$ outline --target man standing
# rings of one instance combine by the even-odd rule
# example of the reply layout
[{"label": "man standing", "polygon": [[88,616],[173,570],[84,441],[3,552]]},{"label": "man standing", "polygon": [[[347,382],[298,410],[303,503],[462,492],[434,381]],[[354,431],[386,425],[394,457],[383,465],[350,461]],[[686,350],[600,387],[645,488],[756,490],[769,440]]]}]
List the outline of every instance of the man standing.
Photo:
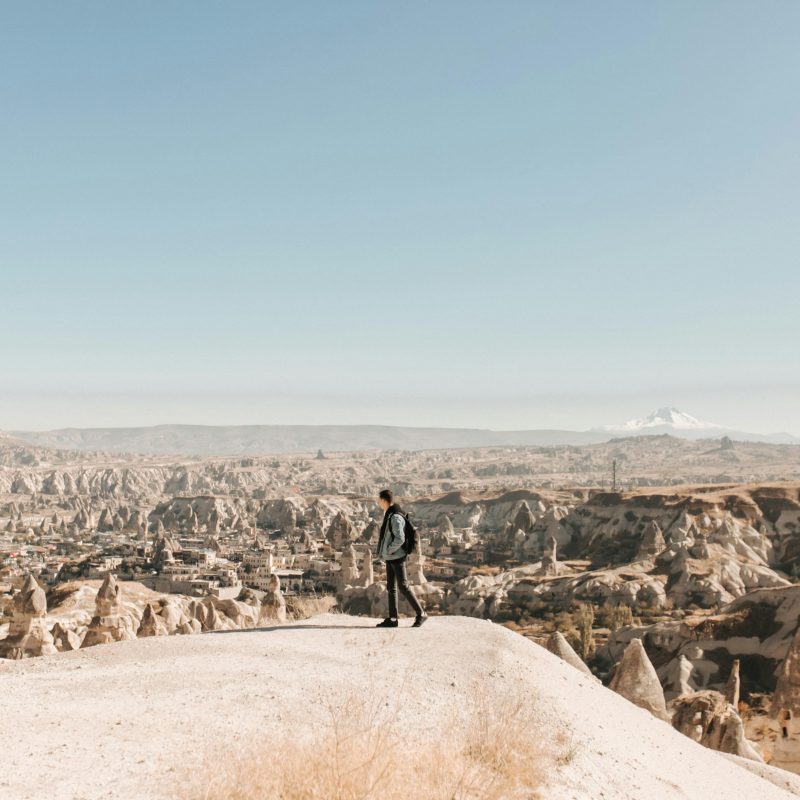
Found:
[{"label": "man standing", "polygon": [[406,564],[407,554],[403,548],[405,540],[405,516],[398,504],[394,502],[392,491],[384,488],[379,495],[379,505],[385,512],[379,536],[377,554],[379,559],[386,563],[389,616],[376,626],[385,628],[398,627],[398,587],[415,612],[416,617],[412,627],[419,627],[427,620],[427,616],[408,583]]}]

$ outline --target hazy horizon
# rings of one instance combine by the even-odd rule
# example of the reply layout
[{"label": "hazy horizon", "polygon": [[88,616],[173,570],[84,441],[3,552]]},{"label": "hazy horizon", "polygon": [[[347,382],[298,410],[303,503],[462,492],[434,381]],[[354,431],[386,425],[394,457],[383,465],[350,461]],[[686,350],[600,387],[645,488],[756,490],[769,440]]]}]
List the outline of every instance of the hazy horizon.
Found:
[{"label": "hazy horizon", "polygon": [[0,195],[0,342],[0,430],[168,424],[358,424],[584,430],[643,416],[666,404],[735,430],[800,434],[798,361],[800,274],[800,175],[798,91],[800,4],[786,2],[522,3],[332,4],[288,5],[244,1],[233,5],[139,3],[135,7],[101,3],[16,5],[4,10],[1,97],[8,123],[0,131],[5,166]]},{"label": "hazy horizon", "polygon": [[[200,399],[156,397],[131,399],[98,395],[83,398],[81,413],[55,411],[53,403],[40,396],[21,399],[16,414],[6,414],[0,422],[0,430],[41,431],[65,428],[121,428],[179,424],[215,426],[272,425],[379,425],[404,427],[469,428],[500,430],[552,429],[586,431],[644,417],[664,406],[673,406],[705,422],[717,424],[724,428],[766,435],[776,433],[800,434],[797,428],[780,426],[741,412],[747,405],[733,397],[728,403],[715,404],[711,398],[691,406],[679,403],[659,402],[657,396],[641,395],[622,400],[615,396],[593,398],[592,408],[586,413],[584,396],[528,398],[527,402],[489,397],[468,402],[461,398],[426,398],[424,405],[393,401],[384,395],[371,401],[340,395],[327,395],[328,411],[322,416],[318,410],[319,398],[283,397],[279,398],[205,397]],[[773,407],[783,407],[786,419],[790,418],[794,407],[793,394],[780,395],[776,390],[773,396]],[[228,409],[224,414],[218,411],[222,404]],[[4,406],[10,406],[6,396]]]}]

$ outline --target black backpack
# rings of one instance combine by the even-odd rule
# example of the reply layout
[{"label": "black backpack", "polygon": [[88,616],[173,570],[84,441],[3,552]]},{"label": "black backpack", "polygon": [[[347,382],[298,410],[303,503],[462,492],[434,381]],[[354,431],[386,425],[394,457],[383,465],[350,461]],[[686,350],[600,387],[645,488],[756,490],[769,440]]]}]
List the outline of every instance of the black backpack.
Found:
[{"label": "black backpack", "polygon": [[411,523],[409,514],[405,514],[404,517],[405,522],[404,529],[404,541],[402,547],[403,551],[407,554],[410,554],[419,550],[419,536],[417,531],[413,524]]}]

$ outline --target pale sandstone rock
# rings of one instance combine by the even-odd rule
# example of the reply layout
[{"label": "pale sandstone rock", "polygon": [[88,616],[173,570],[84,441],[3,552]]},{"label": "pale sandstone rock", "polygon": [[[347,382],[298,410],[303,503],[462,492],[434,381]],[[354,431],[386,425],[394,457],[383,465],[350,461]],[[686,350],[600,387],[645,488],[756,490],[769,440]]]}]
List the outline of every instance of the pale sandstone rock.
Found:
[{"label": "pale sandstone rock", "polygon": [[347,586],[352,586],[358,584],[359,573],[356,550],[352,543],[348,543],[345,547],[342,554],[341,563],[341,569],[338,578],[338,587],[340,592],[344,590]]},{"label": "pale sandstone rock", "polygon": [[512,527],[514,530],[519,529],[527,534],[532,531],[536,523],[536,519],[531,510],[527,502],[523,499],[512,521]]},{"label": "pale sandstone rock", "polygon": [[671,699],[694,692],[697,688],[693,678],[694,665],[683,653],[676,658],[669,662],[665,667],[658,671],[663,686],[666,699]]},{"label": "pale sandstone rock", "polygon": [[153,605],[147,602],[137,633],[137,637],[141,638],[159,636],[165,636],[169,634],[169,630],[163,620],[154,610]]},{"label": "pale sandstone rock", "polygon": [[358,580],[358,586],[365,588],[371,586],[374,581],[374,572],[372,552],[369,546],[366,546],[363,551],[362,565],[359,571]]},{"label": "pale sandstone rock", "polygon": [[377,540],[380,529],[380,523],[373,519],[366,526],[362,534],[363,541],[370,543]]},{"label": "pale sandstone rock", "polygon": [[232,599],[219,599],[213,598],[209,601],[216,607],[217,611],[227,619],[233,629],[245,629],[255,627],[258,621],[258,611],[251,605],[247,603]]},{"label": "pale sandstone rock", "polygon": [[54,626],[51,632],[56,647],[59,652],[66,652],[80,649],[81,643],[81,638],[76,631],[65,627],[61,623],[57,622]]},{"label": "pale sandstone rock", "polygon": [[545,576],[555,576],[563,572],[562,566],[557,560],[557,542],[556,538],[552,536],[548,536],[546,540],[540,569],[538,574]]},{"label": "pale sandstone rock", "polygon": [[667,721],[668,717],[663,691],[656,672],[645,651],[641,639],[632,639],[617,666],[609,687],[639,707],[648,711],[658,718]]},{"label": "pale sandstone rock", "polygon": [[415,586],[420,586],[427,583],[424,573],[425,556],[422,552],[421,543],[416,551],[408,555],[406,563],[408,579],[409,583]]},{"label": "pale sandstone rock", "polygon": [[743,723],[738,713],[720,692],[707,690],[679,697],[673,705],[674,711],[672,723],[675,728],[694,740],[710,748],[759,762],[764,760],[753,745],[745,738]]},{"label": "pale sandstone rock", "polygon": [[726,700],[734,709],[738,709],[740,697],[740,663],[739,659],[734,659],[726,686],[725,695]]},{"label": "pale sandstone rock", "polygon": [[648,560],[654,558],[666,548],[666,544],[661,529],[655,521],[650,521],[643,532],[642,541],[637,556],[637,560]]},{"label": "pale sandstone rock", "polygon": [[182,625],[188,621],[188,617],[181,608],[178,603],[166,597],[161,603],[161,607],[159,614],[163,621],[167,629],[168,633],[173,633]]},{"label": "pale sandstone rock", "polygon": [[349,542],[355,541],[358,537],[356,530],[348,516],[343,511],[339,511],[332,520],[325,535],[326,540],[335,548],[339,549]]},{"label": "pale sandstone rock", "polygon": [[28,573],[22,588],[13,598],[13,614],[8,636],[0,642],[0,657],[14,659],[56,654],[57,650],[52,636],[48,629],[46,621],[47,606],[46,595],[33,576]]},{"label": "pale sandstone rock", "polygon": [[112,573],[108,573],[98,591],[96,602],[95,614],[90,623],[82,643],[82,648],[119,641],[130,640],[136,638],[137,621],[128,609],[124,609],[120,601],[120,590],[115,577]]},{"label": "pale sandstone rock", "polygon": [[579,671],[592,678],[597,680],[583,660],[578,655],[568,642],[561,632],[555,630],[548,639],[546,647],[549,651],[563,660]]},{"label": "pale sandstone rock", "polygon": [[270,579],[267,590],[262,601],[260,619],[266,621],[272,621],[285,622],[287,618],[286,603],[280,587],[280,580],[277,576],[273,575]]},{"label": "pale sandstone rock", "polygon": [[770,714],[778,728],[778,735],[774,745],[771,764],[800,773],[800,629],[799,627],[780,666],[776,688],[771,701]]},{"label": "pale sandstone rock", "polygon": [[206,606],[206,613],[202,622],[202,632],[225,630],[230,629],[230,625],[222,617],[218,612],[216,608],[212,603]]}]

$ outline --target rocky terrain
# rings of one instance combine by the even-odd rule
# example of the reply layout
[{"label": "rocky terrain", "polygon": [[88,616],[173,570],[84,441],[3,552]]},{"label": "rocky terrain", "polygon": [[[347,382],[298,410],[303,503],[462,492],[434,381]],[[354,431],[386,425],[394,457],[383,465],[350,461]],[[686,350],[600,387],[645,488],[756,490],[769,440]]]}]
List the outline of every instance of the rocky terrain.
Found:
[{"label": "rocky terrain", "polygon": [[[408,557],[409,580],[431,614],[488,619],[539,643],[698,743],[762,766],[767,763],[800,773],[798,616],[800,611],[800,481],[771,481],[765,476],[792,475],[796,447],[654,436],[576,447],[360,452],[225,458],[168,458],[50,449],[6,439],[0,448],[0,662],[65,659],[73,651],[93,651],[136,640],[252,630],[330,609],[371,619],[386,614],[387,589],[374,553],[381,518],[375,494],[391,485],[420,530],[421,550]],[[610,487],[606,467],[616,459],[620,488]]]},{"label": "rocky terrain", "polygon": [[721,439],[689,441],[667,435],[630,437],[585,446],[496,447],[408,451],[404,450],[373,450],[217,458],[149,456],[47,448],[0,436],[0,493],[53,495],[94,494],[121,498],[207,492],[219,494],[256,493],[263,497],[280,496],[290,491],[306,494],[350,493],[371,495],[376,487],[390,483],[405,495],[435,494],[452,491],[577,488],[611,486],[614,461],[618,486],[629,488],[700,483],[738,483],[800,480],[800,446],[737,442]]}]

